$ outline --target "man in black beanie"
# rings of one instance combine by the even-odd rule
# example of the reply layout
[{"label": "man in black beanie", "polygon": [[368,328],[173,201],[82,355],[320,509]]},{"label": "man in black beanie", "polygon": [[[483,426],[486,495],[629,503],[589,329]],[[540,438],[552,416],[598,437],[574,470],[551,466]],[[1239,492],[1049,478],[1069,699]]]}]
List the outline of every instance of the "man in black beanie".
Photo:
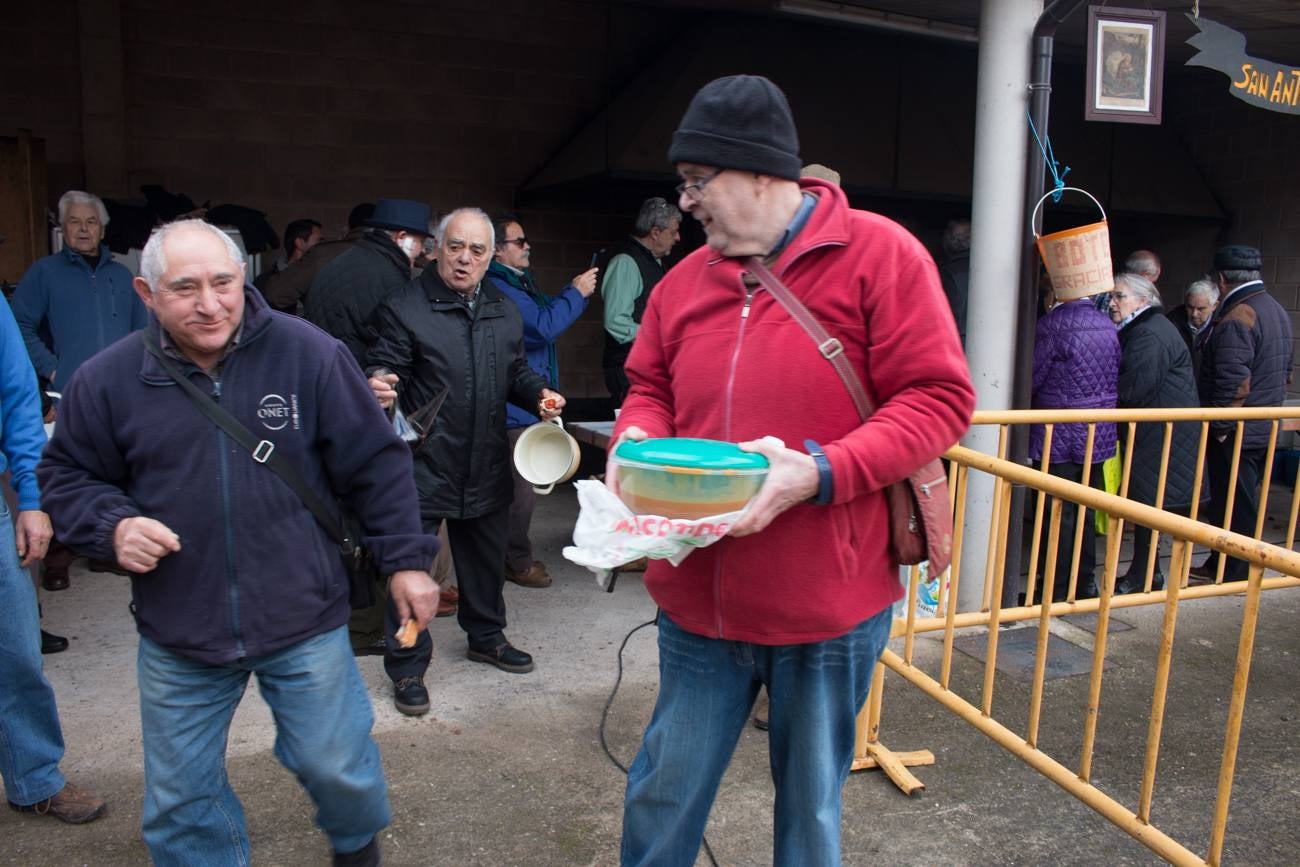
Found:
[{"label": "man in black beanie", "polygon": [[[766,78],[743,75],[714,80],[695,95],[672,140],[668,155],[681,178],[678,205],[702,224],[708,240],[665,275],[651,294],[625,368],[631,386],[612,438],[694,437],[732,442],[767,459],[765,484],[723,541],[693,553],[676,567],[655,559],[647,568],[645,584],[659,607],[660,694],[642,746],[629,772],[622,840],[623,865],[693,865],[713,798],[761,685],[770,693],[769,741],[775,794],[774,862],[778,865],[840,864],[840,792],[852,765],[856,719],[890,630],[892,603],[901,595],[883,488],[928,464],[966,431],[975,399],[954,323],[950,316],[935,265],[921,244],[900,226],[878,215],[850,209],[840,187],[817,178],[801,178],[798,137],[785,95]],[[865,423],[834,367],[771,292],[762,290],[753,275],[766,265],[838,341],[837,348],[866,383],[877,409]],[[616,467],[609,466],[606,482],[618,490]]]},{"label": "man in black beanie", "polygon": [[[1212,318],[1200,336],[1201,362],[1198,387],[1203,407],[1256,407],[1281,406],[1285,400],[1292,367],[1292,328],[1289,314],[1267,291],[1260,277],[1263,259],[1258,249],[1238,244],[1219,248],[1214,257],[1212,274],[1222,295]],[[1230,529],[1254,537],[1260,501],[1259,496],[1271,424],[1267,420],[1245,422]],[[1207,447],[1207,471],[1211,497],[1205,520],[1225,527],[1231,464],[1236,440],[1236,423],[1231,421],[1212,422]],[[1213,582],[1218,571],[1214,556],[1190,570],[1192,583]],[[1225,558],[1224,581],[1245,580],[1249,566],[1243,559]]]}]

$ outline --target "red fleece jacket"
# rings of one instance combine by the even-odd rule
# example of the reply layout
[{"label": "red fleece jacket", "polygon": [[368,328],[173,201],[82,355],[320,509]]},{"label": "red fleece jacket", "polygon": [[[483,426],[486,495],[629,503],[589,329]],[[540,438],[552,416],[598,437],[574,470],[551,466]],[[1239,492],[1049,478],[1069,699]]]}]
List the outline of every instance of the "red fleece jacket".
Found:
[{"label": "red fleece jacket", "polygon": [[805,178],[800,185],[820,198],[805,228],[780,255],[771,269],[844,347],[878,411],[863,424],[841,380],[804,331],[764,289],[756,290],[746,318],[742,263],[702,246],[673,268],[654,289],[625,369],[632,385],[613,436],[635,424],[652,437],[701,437],[741,443],[772,434],[798,450],[809,437],[824,446],[834,474],[834,502],[827,506],[800,504],[783,513],[763,532],[694,551],[679,567],[653,560],[645,579],[654,601],[682,628],[701,635],[764,644],[808,643],[840,636],[901,597],[897,568],[889,553],[887,511],[882,487],[907,476],[957,441],[968,427],[975,393],[934,262],[922,245],[899,225],[879,215],[850,209],[839,187]]}]

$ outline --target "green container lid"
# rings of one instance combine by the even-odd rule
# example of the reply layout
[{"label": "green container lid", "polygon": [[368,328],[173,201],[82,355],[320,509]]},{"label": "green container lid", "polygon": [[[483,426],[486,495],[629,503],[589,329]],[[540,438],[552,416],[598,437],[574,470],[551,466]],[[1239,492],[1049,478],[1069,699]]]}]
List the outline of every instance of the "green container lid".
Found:
[{"label": "green container lid", "polygon": [[658,438],[639,441],[626,440],[618,446],[615,452],[616,458],[657,466],[667,466],[703,470],[739,470],[743,471],[766,470],[769,465],[767,458],[761,454],[743,451],[735,444],[716,440],[693,438]]}]

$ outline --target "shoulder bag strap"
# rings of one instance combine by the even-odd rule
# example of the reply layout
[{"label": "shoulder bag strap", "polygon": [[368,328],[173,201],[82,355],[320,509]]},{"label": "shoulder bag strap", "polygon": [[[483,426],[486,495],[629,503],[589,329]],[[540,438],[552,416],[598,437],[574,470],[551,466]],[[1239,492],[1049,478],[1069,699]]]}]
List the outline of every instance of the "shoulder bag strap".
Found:
[{"label": "shoulder bag strap", "polygon": [[826,331],[807,308],[763,263],[756,255],[747,258],[745,263],[750,272],[787,311],[791,316],[813,340],[822,356],[831,363],[847,389],[861,418],[865,421],[873,413],[874,409],[862,383],[844,354],[841,342]]},{"label": "shoulder bag strap", "polygon": [[277,474],[297,495],[335,542],[342,545],[345,541],[336,515],[316,494],[292,464],[276,451],[274,443],[268,440],[260,439],[230,413],[222,408],[190,380],[175,362],[164,354],[153,334],[145,329],[140,332],[145,349],[158,359],[163,368],[201,412],[250,452],[254,460]]}]

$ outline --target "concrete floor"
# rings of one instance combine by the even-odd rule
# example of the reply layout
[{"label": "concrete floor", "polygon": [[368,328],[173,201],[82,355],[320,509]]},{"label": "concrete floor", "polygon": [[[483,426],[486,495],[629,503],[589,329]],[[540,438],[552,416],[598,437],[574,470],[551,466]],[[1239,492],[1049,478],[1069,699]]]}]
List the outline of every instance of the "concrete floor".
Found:
[{"label": "concrete floor", "polygon": [[[395,816],[383,839],[386,864],[403,865],[607,865],[617,863],[623,778],[598,747],[597,723],[616,676],[616,650],[627,631],[655,615],[638,575],[624,575],[611,595],[598,590],[591,575],[559,558],[577,511],[571,488],[543,499],[534,526],[539,556],[550,565],[556,583],[543,591],[507,585],[511,640],[537,657],[537,671],[525,676],[506,674],[464,659],[464,640],[452,618],[435,621],[430,714],[414,720],[397,713],[378,657],[359,660],[371,692]],[[1161,863],[1145,848],[897,677],[888,678],[881,740],[895,749],[931,749],[938,764],[917,770],[928,789],[909,800],[874,770],[853,775],[845,788],[844,862],[857,865],[1140,865]],[[72,638],[70,651],[45,658],[59,701],[68,752],[63,766],[72,779],[108,797],[110,814],[83,828],[0,810],[0,865],[137,865],[149,860],[138,835],[143,783],[134,661],[136,641],[124,578],[86,573],[78,565],[69,591],[43,594],[46,628]],[[1300,654],[1300,590],[1266,594],[1256,648],[1223,864],[1295,865],[1300,847],[1296,802],[1300,790],[1300,698],[1294,675]],[[1201,854],[1206,852],[1242,604],[1238,597],[1185,603],[1178,618],[1177,652],[1153,815],[1155,825]],[[251,688],[231,730],[229,775],[247,810],[255,863],[274,865],[328,864],[328,844],[312,824],[310,802],[270,752],[275,731],[257,691]],[[1120,610],[1117,619],[1136,628],[1110,636],[1093,781],[1129,805],[1136,804],[1160,617],[1156,608]],[[746,730],[708,825],[708,838],[721,865],[770,864],[771,796],[764,734]],[[625,655],[626,670],[607,727],[610,746],[625,763],[632,759],[653,704],[657,679],[654,629],[633,635]],[[1049,682],[1040,744],[1068,764],[1077,762],[1087,678],[1071,677]],[[999,678],[993,713],[1013,728],[1024,725],[1029,685],[1006,676]],[[977,701],[983,666],[960,654],[954,662],[954,688]],[[939,642],[918,638],[917,664],[936,672]],[[1088,647],[1088,632],[1058,622],[1055,634]]]}]

